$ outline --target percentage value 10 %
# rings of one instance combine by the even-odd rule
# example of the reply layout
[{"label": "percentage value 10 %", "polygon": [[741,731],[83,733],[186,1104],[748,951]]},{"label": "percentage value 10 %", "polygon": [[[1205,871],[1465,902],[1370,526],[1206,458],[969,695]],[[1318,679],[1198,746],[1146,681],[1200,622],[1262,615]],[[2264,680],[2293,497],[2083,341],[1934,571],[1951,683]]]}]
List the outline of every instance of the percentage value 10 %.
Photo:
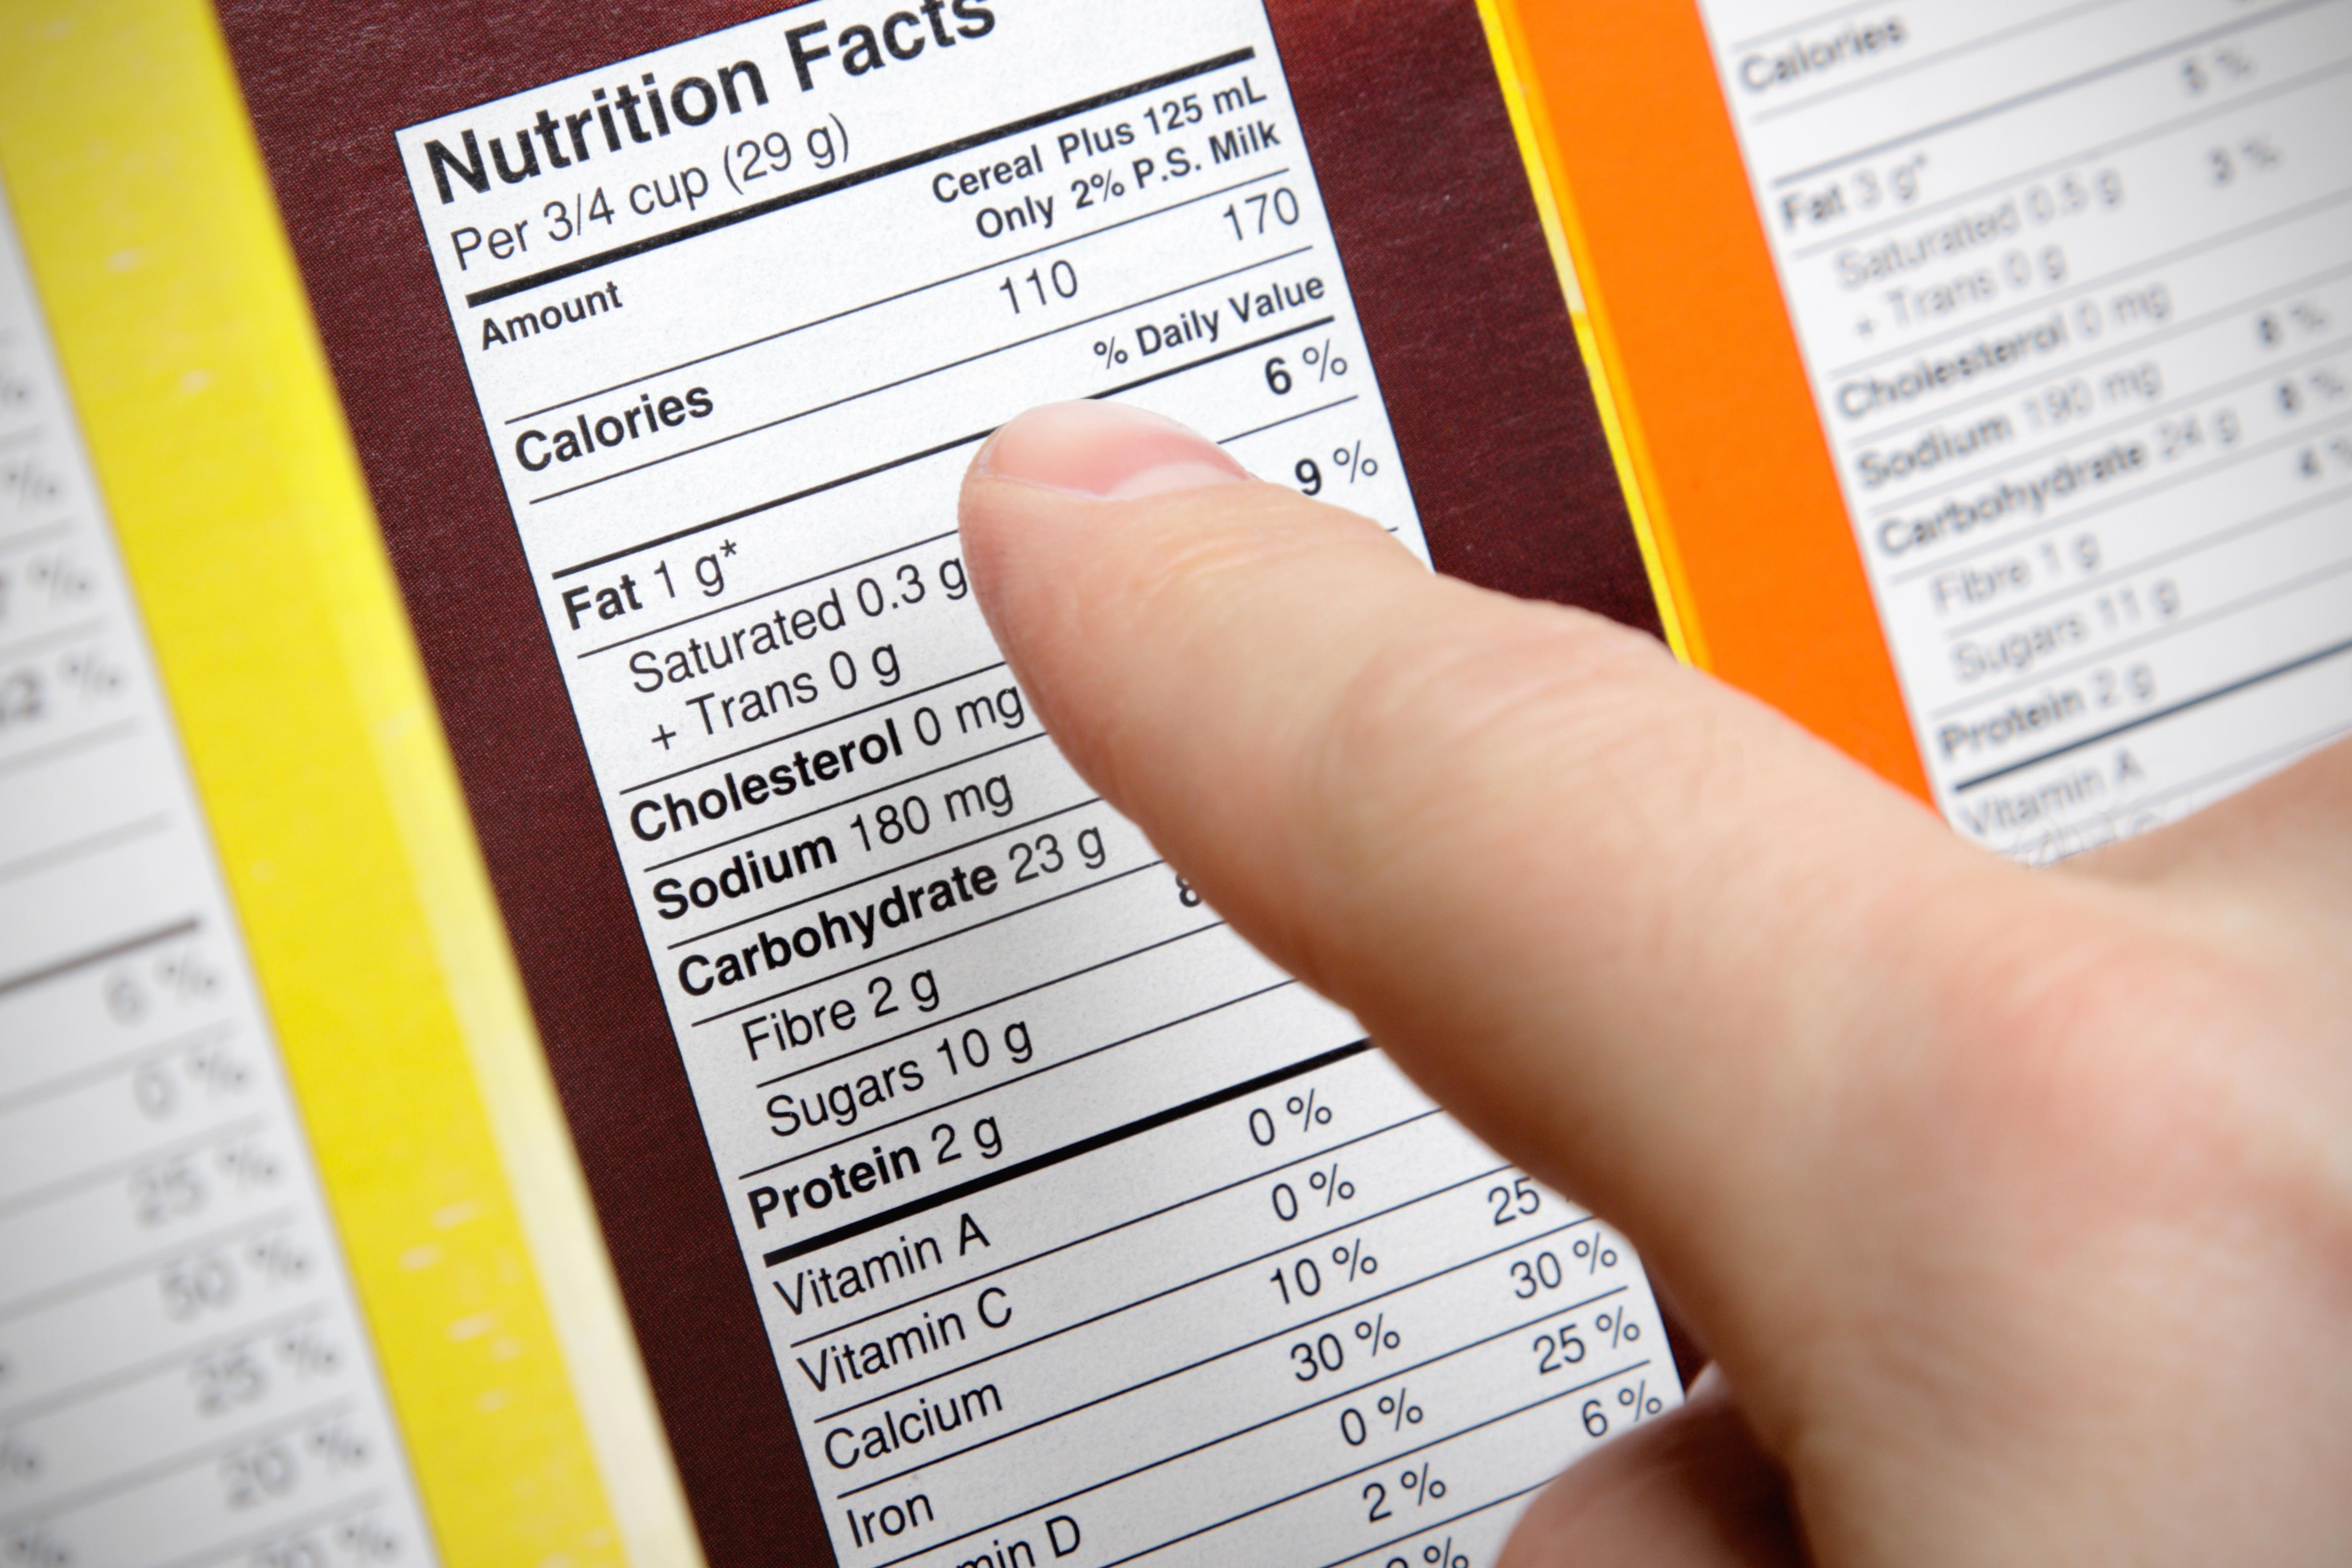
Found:
[{"label": "percentage value 10 %", "polygon": [[[1303,1299],[1318,1295],[1324,1282],[1321,1269],[1313,1258],[1301,1258],[1286,1266],[1278,1266],[1269,1279],[1276,1283],[1286,1306],[1296,1297]],[[1376,1275],[1380,1260],[1364,1249],[1360,1238],[1335,1246],[1330,1254],[1332,1263],[1344,1272],[1345,1281],[1349,1283]]]}]

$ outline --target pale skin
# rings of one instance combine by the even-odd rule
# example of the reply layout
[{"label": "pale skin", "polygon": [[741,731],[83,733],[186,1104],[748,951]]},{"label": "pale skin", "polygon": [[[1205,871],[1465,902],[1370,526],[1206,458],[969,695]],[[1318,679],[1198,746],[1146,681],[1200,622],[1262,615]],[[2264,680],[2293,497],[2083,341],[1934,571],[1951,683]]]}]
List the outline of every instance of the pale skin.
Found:
[{"label": "pale skin", "polygon": [[1434,578],[1375,524],[1249,477],[1223,451],[1164,420],[1095,403],[1039,409],[1005,427],[973,462],[960,508],[966,561],[991,626],[1063,752],[1244,937],[1356,1016],[1406,1072],[1508,1158],[1622,1227],[1713,1363],[1686,1405],[1597,1451],[1538,1498],[1502,1565],[2342,1563],[2352,1560],[2352,745],[2340,745],[2190,819],[2047,871],[2029,871],[1968,846],[1933,815],[1761,705],[1677,664],[1653,640],[1585,615]]}]

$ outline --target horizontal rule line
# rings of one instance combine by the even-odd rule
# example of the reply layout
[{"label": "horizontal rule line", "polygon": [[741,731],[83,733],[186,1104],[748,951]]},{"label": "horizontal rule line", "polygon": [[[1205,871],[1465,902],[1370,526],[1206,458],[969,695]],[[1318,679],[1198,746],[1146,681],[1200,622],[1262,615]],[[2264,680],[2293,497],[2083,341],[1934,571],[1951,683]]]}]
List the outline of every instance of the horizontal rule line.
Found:
[{"label": "horizontal rule line", "polygon": [[58,961],[39,968],[0,980],[0,995],[22,989],[196,931],[201,921],[194,916]]},{"label": "horizontal rule line", "polygon": [[[963,436],[836,478],[625,547],[551,572],[550,581],[558,581],[679,540],[803,500],[989,438],[997,427]],[[1301,333],[1334,324],[1337,316],[1328,315],[1085,395],[1087,400],[1104,400],[1261,348]]]},{"label": "horizontal rule line", "polygon": [[2352,638],[2309,653],[2107,729],[1979,774],[1951,786],[1955,794],[1962,794],[2043,763],[2103,742],[2352,651]]},{"label": "horizontal rule line", "polygon": [[1174,84],[1253,59],[1255,49],[1245,47],[921,151],[911,153],[864,170],[756,203],[467,294],[466,304],[477,307],[859,185],[929,163],[1111,104],[1148,94]]},{"label": "horizontal rule line", "polygon": [[1086,1155],[1366,1052],[1372,1047],[1365,1038],[1201,1097],[889,1209],[881,1211],[820,1235],[763,1254],[762,1264],[772,1268],[829,1246],[879,1229],[1076,1158]]}]

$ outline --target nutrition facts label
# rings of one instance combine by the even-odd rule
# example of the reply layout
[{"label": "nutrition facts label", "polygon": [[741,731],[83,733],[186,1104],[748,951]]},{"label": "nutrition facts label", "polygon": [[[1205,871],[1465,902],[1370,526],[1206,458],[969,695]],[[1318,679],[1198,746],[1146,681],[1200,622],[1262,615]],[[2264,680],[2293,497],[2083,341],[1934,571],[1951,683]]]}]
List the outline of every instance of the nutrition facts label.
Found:
[{"label": "nutrition facts label", "polygon": [[1254,469],[1379,518],[1418,551],[1417,521],[1268,25],[1257,0],[1141,7],[1098,0],[926,0],[919,5],[814,4],[410,129],[400,138],[415,199],[683,1056],[836,1552],[845,1564],[1487,1564],[1527,1496],[1589,1445],[1675,1404],[1679,1387],[1642,1269],[1619,1237],[1498,1160],[1421,1098],[1339,1013],[1256,957],[1060,759],[988,637],[957,552],[956,486],[987,432],[1037,402],[1116,395],[1211,432]]},{"label": "nutrition facts label", "polygon": [[1931,782],[1949,819],[1974,838],[2030,860],[2057,858],[2175,818],[2352,730],[2352,5],[2344,0],[1937,0],[1822,9],[1796,0],[1702,0],[1729,105]]},{"label": "nutrition facts label", "polygon": [[7,216],[0,201],[0,1562],[11,1568],[327,1568],[433,1562],[350,1285],[143,637]]}]

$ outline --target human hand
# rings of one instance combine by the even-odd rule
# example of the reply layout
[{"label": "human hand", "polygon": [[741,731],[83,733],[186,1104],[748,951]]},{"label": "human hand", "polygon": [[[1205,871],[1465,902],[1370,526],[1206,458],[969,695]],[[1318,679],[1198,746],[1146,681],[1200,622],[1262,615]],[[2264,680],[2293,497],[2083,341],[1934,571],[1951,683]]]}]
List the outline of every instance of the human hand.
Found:
[{"label": "human hand", "polygon": [[1221,449],[1150,416],[1090,403],[1039,410],[1007,426],[975,460],[961,500],[965,558],[992,629],[1063,752],[1242,935],[1355,1016],[1405,1071],[1507,1156],[1622,1228],[1714,1363],[1687,1405],[1599,1450],[1536,1503],[1504,1564],[2346,1563],[2352,1550],[2352,746],[2339,746],[2184,824],[2037,874],[1970,848],[1923,808],[1771,712],[1602,620],[1433,578],[1375,524],[1247,477]]}]

